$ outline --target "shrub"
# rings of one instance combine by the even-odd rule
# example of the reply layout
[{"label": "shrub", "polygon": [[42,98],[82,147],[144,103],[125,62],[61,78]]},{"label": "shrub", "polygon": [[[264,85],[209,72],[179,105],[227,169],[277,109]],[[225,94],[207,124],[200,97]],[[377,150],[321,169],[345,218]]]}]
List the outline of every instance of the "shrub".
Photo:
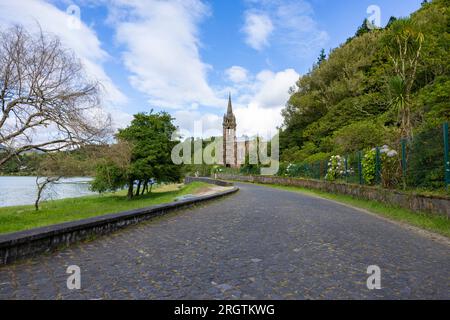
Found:
[{"label": "shrub", "polygon": [[401,166],[398,152],[396,150],[392,149],[385,145],[380,150],[381,166],[382,164],[381,173],[381,183],[384,188],[392,188],[396,186],[400,183],[401,179]]},{"label": "shrub", "polygon": [[108,163],[104,164],[100,164],[97,166],[95,178],[91,182],[90,190],[101,193],[109,191],[115,191],[124,187],[126,183],[126,176],[124,170],[120,168],[114,163]]},{"label": "shrub", "polygon": [[373,185],[375,183],[376,173],[376,149],[372,149],[365,154],[362,160],[362,173],[365,183],[369,185]]},{"label": "shrub", "polygon": [[[400,162],[398,152],[385,144],[383,147],[379,149],[380,155],[380,162],[381,170],[380,175],[382,187],[390,188],[395,186],[399,183],[401,175],[400,170]],[[362,163],[362,173],[364,180],[366,184],[371,185],[375,184],[377,175],[376,168],[376,147],[365,153]]]},{"label": "shrub", "polygon": [[357,122],[342,128],[334,134],[334,141],[337,146],[337,152],[349,153],[368,148],[382,143],[387,140],[390,135],[389,129],[388,129],[380,123],[372,120],[369,121]]},{"label": "shrub", "polygon": [[285,176],[287,175],[287,171],[286,171],[289,164],[285,162],[280,162],[279,167],[279,169],[277,173],[277,176]]},{"label": "shrub", "polygon": [[286,175],[290,177],[297,177],[300,175],[301,169],[301,165],[297,164],[290,163],[287,167],[286,170]]},{"label": "shrub", "polygon": [[345,176],[346,173],[345,166],[344,158],[339,155],[334,155],[336,156],[331,156],[329,161],[328,164],[327,175],[326,173],[325,179],[330,180],[328,181],[333,181],[340,177]]},{"label": "shrub", "polygon": [[407,185],[414,187],[418,187],[428,189],[435,189],[444,188],[445,171],[444,168],[444,149],[442,127],[436,127],[432,126],[426,126],[419,132],[415,135],[409,149],[408,156]]},{"label": "shrub", "polygon": [[319,161],[323,161],[326,162],[329,158],[332,155],[329,153],[320,152],[306,158],[304,162],[307,163],[311,164],[316,163]]}]

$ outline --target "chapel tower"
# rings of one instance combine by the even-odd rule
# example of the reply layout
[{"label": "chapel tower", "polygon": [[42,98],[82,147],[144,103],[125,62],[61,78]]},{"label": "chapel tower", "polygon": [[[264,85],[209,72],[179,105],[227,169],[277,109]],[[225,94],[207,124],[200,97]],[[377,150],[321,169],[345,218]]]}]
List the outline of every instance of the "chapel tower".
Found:
[{"label": "chapel tower", "polygon": [[227,113],[224,115],[223,122],[223,162],[224,166],[229,167],[238,167],[237,160],[237,154],[236,131],[236,119],[232,111],[231,94],[229,94]]}]

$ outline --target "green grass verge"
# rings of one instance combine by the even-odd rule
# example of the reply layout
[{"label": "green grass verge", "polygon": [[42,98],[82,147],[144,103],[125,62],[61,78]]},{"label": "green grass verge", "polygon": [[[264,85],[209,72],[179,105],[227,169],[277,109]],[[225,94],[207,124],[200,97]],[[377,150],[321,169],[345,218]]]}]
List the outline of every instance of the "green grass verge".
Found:
[{"label": "green grass verge", "polygon": [[33,206],[22,206],[6,207],[0,208],[0,234],[13,232],[60,223],[88,218],[91,217],[145,207],[158,204],[172,202],[176,197],[197,192],[209,185],[199,182],[195,182],[188,185],[168,185],[155,188],[152,193],[137,197],[132,200],[126,200],[126,191],[75,198],[65,199],[43,202],[39,211],[35,211]]},{"label": "green grass verge", "polygon": [[257,185],[266,186],[283,190],[291,191],[319,197],[339,202],[363,209],[387,218],[405,223],[424,229],[438,233],[447,237],[450,237],[450,219],[445,216],[414,212],[410,210],[395,206],[389,205],[375,201],[359,199],[348,195],[335,194],[326,192],[299,187],[277,185],[271,184],[261,184],[257,183]]}]

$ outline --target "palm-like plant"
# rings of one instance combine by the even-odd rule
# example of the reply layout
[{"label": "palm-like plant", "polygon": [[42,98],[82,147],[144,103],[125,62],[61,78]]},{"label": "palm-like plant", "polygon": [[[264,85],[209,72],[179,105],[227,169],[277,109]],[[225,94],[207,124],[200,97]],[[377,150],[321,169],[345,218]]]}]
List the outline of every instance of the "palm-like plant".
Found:
[{"label": "palm-like plant", "polygon": [[394,22],[391,28],[390,32],[386,38],[386,47],[390,58],[393,64],[395,76],[391,78],[388,85],[392,98],[393,105],[398,109],[401,126],[401,132],[402,138],[412,138],[411,108],[410,97],[416,75],[418,66],[420,62],[421,52],[424,39],[423,33],[419,31],[417,26],[413,23],[411,19],[401,19]]},{"label": "palm-like plant", "polygon": [[412,136],[412,126],[410,118],[410,114],[409,101],[407,101],[406,85],[404,80],[399,76],[395,76],[389,79],[388,87],[391,98],[391,104],[398,112],[400,123],[401,137],[407,137]]}]

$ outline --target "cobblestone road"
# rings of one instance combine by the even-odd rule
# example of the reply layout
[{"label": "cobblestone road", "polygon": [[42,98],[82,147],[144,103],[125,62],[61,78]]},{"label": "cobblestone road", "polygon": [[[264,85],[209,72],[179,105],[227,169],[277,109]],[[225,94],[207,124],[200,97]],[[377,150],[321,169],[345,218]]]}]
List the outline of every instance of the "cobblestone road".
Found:
[{"label": "cobblestone road", "polygon": [[[181,211],[84,243],[54,253],[0,268],[0,299],[195,299],[344,299],[413,298],[450,299],[450,253],[449,246],[387,221],[332,202],[289,192],[251,185],[241,184],[237,194],[192,209]],[[67,290],[65,269],[70,265],[78,265],[81,269],[81,290]],[[378,265],[381,269],[381,290],[368,290],[366,286],[368,265]]]}]

